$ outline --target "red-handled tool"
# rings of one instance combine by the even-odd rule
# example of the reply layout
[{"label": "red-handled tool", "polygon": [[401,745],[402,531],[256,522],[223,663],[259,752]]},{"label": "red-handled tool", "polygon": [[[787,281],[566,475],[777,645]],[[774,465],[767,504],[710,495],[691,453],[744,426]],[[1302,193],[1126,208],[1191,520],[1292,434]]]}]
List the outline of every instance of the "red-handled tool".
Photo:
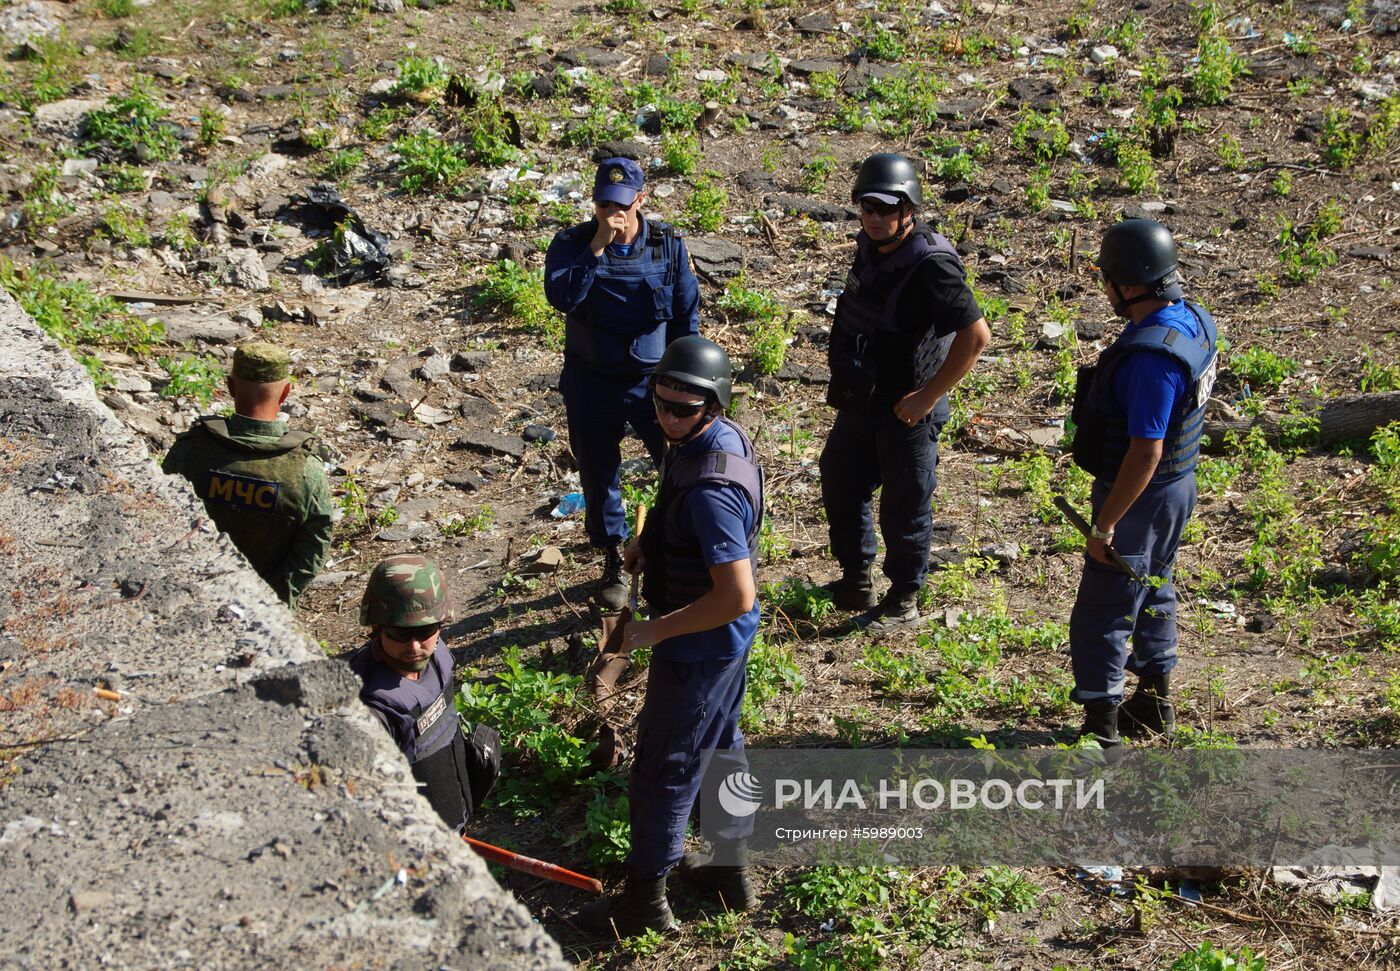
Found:
[{"label": "red-handled tool", "polygon": [[599,894],[603,893],[603,886],[599,880],[585,876],[557,865],[515,853],[482,841],[463,835],[462,840],[481,856],[487,860],[521,872]]}]

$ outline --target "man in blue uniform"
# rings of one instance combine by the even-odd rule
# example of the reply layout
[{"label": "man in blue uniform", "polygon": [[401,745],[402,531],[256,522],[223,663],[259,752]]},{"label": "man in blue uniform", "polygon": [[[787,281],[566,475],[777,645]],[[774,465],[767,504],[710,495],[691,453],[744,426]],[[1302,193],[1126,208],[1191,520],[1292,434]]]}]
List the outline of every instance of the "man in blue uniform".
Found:
[{"label": "man in blue uniform", "polygon": [[[1216,372],[1216,327],[1210,315],[1198,304],[1185,300],[1178,276],[1176,249],[1169,229],[1153,219],[1128,219],[1112,227],[1103,238],[1098,260],[1104,290],[1116,314],[1129,320],[1123,332],[1091,368],[1082,369],[1074,403],[1074,461],[1095,476],[1092,493],[1093,525],[1078,593],[1070,621],[1071,656],[1075,685],[1073,697],[1086,711],[1082,735],[1094,735],[1103,747],[1120,744],[1120,728],[1124,734],[1169,734],[1174,730],[1175,712],[1168,698],[1170,674],[1177,661],[1176,595],[1170,576],[1182,534],[1197,499],[1195,474],[1205,410]],[[1140,583],[1112,565],[1104,549],[1110,544],[1146,583]],[[1136,692],[1124,703],[1125,670],[1138,677]]]},{"label": "man in blue uniform", "polygon": [[372,638],[350,657],[350,666],[363,682],[360,698],[397,743],[430,804],[449,827],[460,833],[493,786],[500,767],[500,735],[495,729],[479,724],[465,737],[456,708],[452,656],[440,632],[451,613],[449,595],[438,566],[421,555],[407,554],[384,559],[372,570],[361,604],[360,623],[372,627]]},{"label": "man in blue uniform", "polygon": [[[838,609],[865,610],[856,625],[878,633],[918,623],[917,597],[925,578],[932,534],[931,501],[936,484],[937,438],[950,413],[946,394],[968,373],[990,339],[990,330],[966,282],[964,270],[953,245],[916,218],[922,192],[912,164],[900,155],[881,153],[864,160],[850,196],[862,213],[855,260],[838,303],[828,351],[832,375],[827,400],[838,412],[819,462],[832,551],[843,572],[828,588]],[[880,526],[886,549],[883,570],[891,584],[884,598],[877,601],[872,573],[877,547],[871,512],[875,489],[881,488]]]},{"label": "man in blue uniform", "polygon": [[680,337],[698,333],[698,288],[681,235],[670,225],[641,216],[644,181],[642,169],[630,159],[612,157],[599,164],[593,191],[595,218],[557,234],[546,253],[545,292],[550,304],[565,314],[565,358],[561,381],[572,451],[577,460],[586,507],[585,526],[591,545],[604,549],[605,565],[597,599],[606,609],[621,609],[628,590],[622,578],[621,544],[629,532],[620,494],[620,443],[629,424],[659,465],[665,443],[651,404],[646,379],[668,345]]},{"label": "man in blue uniform", "polygon": [[715,850],[712,858],[682,853],[685,835],[705,771],[718,759],[729,764],[710,768],[723,775],[747,769],[739,720],[746,684],[746,662],[759,622],[754,573],[763,508],[762,474],[752,445],[739,427],[722,416],[730,401],[731,371],[726,352],[708,340],[691,335],[672,343],[656,368],[651,382],[654,406],[668,444],[656,506],[639,538],[625,550],[628,572],[644,571],[644,589],[653,619],[630,622],[625,631],[623,650],[653,647],[630,780],[631,849],[625,890],[583,909],[580,925],[596,933],[631,935],[650,929],[666,932],[676,927],[666,896],[667,875],[678,863],[683,878],[721,896],[731,911],[757,905],[745,858],[753,818],[701,818],[701,828]]}]

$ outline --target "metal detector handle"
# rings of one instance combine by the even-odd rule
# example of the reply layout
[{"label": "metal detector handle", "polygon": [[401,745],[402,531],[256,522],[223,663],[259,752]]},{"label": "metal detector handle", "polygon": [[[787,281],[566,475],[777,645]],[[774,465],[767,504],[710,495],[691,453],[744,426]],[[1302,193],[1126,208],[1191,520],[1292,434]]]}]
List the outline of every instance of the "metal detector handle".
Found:
[{"label": "metal detector handle", "polygon": [[[1086,539],[1092,539],[1092,527],[1067,500],[1063,495],[1056,495],[1053,500],[1054,505],[1061,511],[1070,522]],[[1146,585],[1143,579],[1111,545],[1105,544],[1105,553],[1113,564],[1121,571],[1137,582]]]}]

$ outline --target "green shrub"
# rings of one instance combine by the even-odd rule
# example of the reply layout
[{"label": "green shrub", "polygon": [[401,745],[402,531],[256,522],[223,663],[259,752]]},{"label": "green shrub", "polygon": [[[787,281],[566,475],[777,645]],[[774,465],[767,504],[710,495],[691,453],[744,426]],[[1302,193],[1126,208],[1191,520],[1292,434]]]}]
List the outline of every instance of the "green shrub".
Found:
[{"label": "green shrub", "polygon": [[40,267],[22,268],[0,255],[0,283],[35,320],[44,331],[70,351],[80,345],[101,346],[138,354],[146,353],[164,337],[164,328],[159,321],[146,321],[130,313],[116,300],[96,294],[86,283],[65,281]]},{"label": "green shrub", "polygon": [[671,172],[679,176],[688,176],[693,174],[698,167],[700,156],[700,144],[698,136],[691,131],[667,131],[662,135],[661,148],[661,156],[664,163]]},{"label": "green shrub", "polygon": [[342,181],[360,167],[364,160],[364,151],[359,148],[350,148],[334,152],[320,168],[319,173],[322,178],[337,182]]},{"label": "green shrub", "polygon": [[741,727],[746,732],[753,732],[771,719],[764,709],[781,695],[796,696],[805,689],[805,680],[790,648],[769,644],[761,632],[754,640],[746,665],[747,688],[741,715]]},{"label": "green shrub", "polygon": [[1152,156],[1147,148],[1136,142],[1125,139],[1117,145],[1117,163],[1124,185],[1132,192],[1139,195],[1156,192],[1159,186]]},{"label": "green shrub", "polygon": [[1024,109],[1012,130],[1011,137],[1012,146],[1038,162],[1048,162],[1064,154],[1068,149],[1070,138],[1068,131],[1060,117],[1054,112],[1046,114],[1030,109]]},{"label": "green shrub", "polygon": [[96,229],[97,235],[105,237],[115,242],[134,247],[149,247],[153,242],[144,217],[138,212],[120,203],[113,203],[105,209]]}]

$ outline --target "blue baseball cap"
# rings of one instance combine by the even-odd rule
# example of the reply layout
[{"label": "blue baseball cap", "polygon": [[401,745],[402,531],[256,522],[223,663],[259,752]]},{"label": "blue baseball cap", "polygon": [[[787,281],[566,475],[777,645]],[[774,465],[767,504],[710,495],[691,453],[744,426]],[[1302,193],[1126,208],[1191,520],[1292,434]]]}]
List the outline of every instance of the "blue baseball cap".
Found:
[{"label": "blue baseball cap", "polygon": [[601,162],[595,176],[593,195],[594,201],[610,201],[626,206],[630,206],[644,187],[644,175],[640,166],[633,160],[614,156]]}]

